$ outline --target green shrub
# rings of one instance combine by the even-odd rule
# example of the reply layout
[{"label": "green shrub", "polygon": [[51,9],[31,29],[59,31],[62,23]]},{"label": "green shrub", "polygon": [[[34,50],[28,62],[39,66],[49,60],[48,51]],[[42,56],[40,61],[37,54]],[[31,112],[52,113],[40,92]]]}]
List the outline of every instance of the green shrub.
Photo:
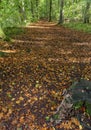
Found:
[{"label": "green shrub", "polygon": [[91,24],[87,24],[79,23],[65,23],[64,26],[70,28],[81,31],[91,33]]}]

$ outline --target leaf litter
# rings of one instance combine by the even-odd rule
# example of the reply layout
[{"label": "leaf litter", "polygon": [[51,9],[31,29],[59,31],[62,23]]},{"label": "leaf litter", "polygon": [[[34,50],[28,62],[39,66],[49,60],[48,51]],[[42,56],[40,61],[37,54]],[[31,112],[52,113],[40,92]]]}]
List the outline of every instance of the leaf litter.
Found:
[{"label": "leaf litter", "polygon": [[[82,78],[89,80],[91,80],[91,35],[89,34],[68,29],[62,26],[60,27],[54,24],[41,24],[39,23],[32,26],[31,25],[25,28],[25,33],[21,35],[11,37],[14,39],[11,44],[0,41],[0,45],[2,50],[6,50],[7,52],[11,49],[12,51],[8,53],[8,57],[0,57],[0,115],[0,130],[15,130],[13,129],[20,130],[62,130],[60,129],[77,130],[82,129],[82,127],[77,119],[73,117],[68,120],[54,126],[49,122],[49,119],[57,109],[61,102],[63,98],[62,93],[65,88],[68,89],[73,82]],[[5,44],[9,44],[6,47]],[[14,49],[14,53],[10,53],[13,51]]]}]

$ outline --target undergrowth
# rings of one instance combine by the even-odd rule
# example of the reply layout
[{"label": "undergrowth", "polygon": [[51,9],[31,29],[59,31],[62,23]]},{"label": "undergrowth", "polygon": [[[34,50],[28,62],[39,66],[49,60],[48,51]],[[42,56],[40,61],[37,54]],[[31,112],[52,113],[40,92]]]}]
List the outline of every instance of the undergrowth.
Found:
[{"label": "undergrowth", "polygon": [[4,41],[9,41],[7,42],[11,41],[12,36],[22,34],[24,33],[24,29],[21,27],[6,27],[8,28],[4,28],[4,32],[6,36],[4,39]]},{"label": "undergrowth", "polygon": [[18,35],[24,33],[24,29],[20,27],[8,27],[4,29],[5,34],[8,36]]},{"label": "undergrowth", "polygon": [[70,28],[81,31],[89,33],[91,33],[91,24],[78,23],[65,23],[64,26]]}]

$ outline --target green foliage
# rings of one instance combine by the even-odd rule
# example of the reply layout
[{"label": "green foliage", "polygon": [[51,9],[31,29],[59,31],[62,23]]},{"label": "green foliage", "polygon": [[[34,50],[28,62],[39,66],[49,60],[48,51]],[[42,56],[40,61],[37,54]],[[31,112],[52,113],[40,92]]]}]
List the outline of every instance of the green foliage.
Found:
[{"label": "green foliage", "polygon": [[86,102],[86,107],[87,109],[86,110],[87,114],[91,116],[91,103]]},{"label": "green foliage", "polygon": [[[6,27],[8,28],[4,28],[3,31],[0,27],[0,38],[4,40],[5,41],[6,41],[10,42],[11,40],[10,36],[11,37],[14,35],[18,35],[24,33],[24,29],[21,27],[22,28],[14,27]],[[5,33],[4,34],[4,32],[5,32]]]},{"label": "green foliage", "polygon": [[[91,103],[86,102],[85,106],[86,108],[86,113],[91,116]],[[83,106],[83,102],[82,101],[78,101],[80,102],[75,103],[73,107],[75,108],[75,110],[79,109]]]},{"label": "green foliage", "polygon": [[66,27],[67,27],[77,30],[82,30],[80,31],[91,33],[91,25],[89,24],[78,23],[74,22],[75,23],[71,22],[73,23],[67,23],[63,25]]},{"label": "green foliage", "polygon": [[6,37],[1,27],[0,28],[0,38],[4,39]]},{"label": "green foliage", "polygon": [[80,82],[76,82],[72,85],[70,89],[72,97],[74,103],[73,106],[75,109],[79,109],[80,108],[85,107],[86,110],[84,111],[89,115],[91,115],[91,99],[90,98],[91,94],[90,90],[91,92],[91,82],[87,80],[81,79]]},{"label": "green foliage", "polygon": [[59,116],[60,115],[56,114],[54,115],[53,116],[54,121],[55,120],[59,118]]},{"label": "green foliage", "polygon": [[3,40],[9,42],[11,41],[10,37],[6,36]]},{"label": "green foliage", "polygon": [[1,4],[0,17],[1,15],[0,22],[1,27],[4,27],[2,28],[6,27],[10,27],[19,25],[20,21],[20,18],[19,13],[17,9],[16,3],[13,1],[9,1],[3,0],[2,2],[1,0],[0,6]]},{"label": "green foliage", "polygon": [[[49,0],[27,0],[29,1],[23,0],[19,1],[11,0],[5,1],[7,0],[4,0],[0,2],[0,24],[1,28],[14,27],[19,27],[21,25],[26,25],[26,24],[31,22],[35,22],[42,19],[44,20],[48,20],[49,16],[50,4]],[[64,6],[63,10],[64,14],[63,13],[64,17],[64,21],[66,21],[65,19],[67,19],[72,22],[72,20],[78,21],[79,22],[83,22],[83,20],[87,13],[88,17],[89,15],[89,20],[91,20],[90,18],[91,14],[91,9],[86,10],[86,3],[89,2],[90,4],[91,0],[78,0],[80,1],[65,0],[64,2]],[[52,20],[54,21],[58,21],[60,14],[60,0],[52,0]],[[87,25],[85,27],[79,24],[79,26],[76,26],[78,30],[83,29],[83,31],[85,31],[90,32],[91,28],[90,25],[88,28]]]},{"label": "green foliage", "polygon": [[46,121],[50,121],[50,117],[48,116],[46,116],[45,119]]},{"label": "green foliage", "polygon": [[83,103],[84,102],[80,101],[76,103],[75,103],[73,107],[76,109],[74,110],[76,110],[82,107]]},{"label": "green foliage", "polygon": [[10,37],[14,35],[18,35],[24,33],[24,29],[21,27],[6,27],[8,28],[4,28],[5,35],[8,37],[6,38],[8,41],[9,37]]}]

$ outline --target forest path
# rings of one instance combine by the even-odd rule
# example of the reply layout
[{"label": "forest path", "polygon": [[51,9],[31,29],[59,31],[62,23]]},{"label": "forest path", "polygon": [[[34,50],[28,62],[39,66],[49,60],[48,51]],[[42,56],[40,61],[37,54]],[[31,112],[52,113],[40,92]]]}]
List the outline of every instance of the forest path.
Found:
[{"label": "forest path", "polygon": [[[82,77],[91,80],[91,35],[84,33],[68,29],[62,26],[58,26],[52,23],[49,24],[47,23],[44,24],[40,22],[39,23],[33,24],[24,28],[25,32],[24,34],[12,37],[14,41],[10,44],[8,43],[2,44],[0,41],[1,49],[7,52],[7,56],[0,58],[0,98],[1,96],[0,103],[0,130],[53,130],[54,128],[47,129],[48,126],[47,121],[49,117],[53,114],[57,107],[60,103],[62,99],[61,95],[63,88],[68,88],[71,84],[73,80]],[[73,120],[56,126],[55,127],[56,130],[66,129],[70,130],[71,128],[75,130],[79,130],[78,126],[77,128],[71,123],[73,122],[77,125],[79,124],[76,119]]]}]

